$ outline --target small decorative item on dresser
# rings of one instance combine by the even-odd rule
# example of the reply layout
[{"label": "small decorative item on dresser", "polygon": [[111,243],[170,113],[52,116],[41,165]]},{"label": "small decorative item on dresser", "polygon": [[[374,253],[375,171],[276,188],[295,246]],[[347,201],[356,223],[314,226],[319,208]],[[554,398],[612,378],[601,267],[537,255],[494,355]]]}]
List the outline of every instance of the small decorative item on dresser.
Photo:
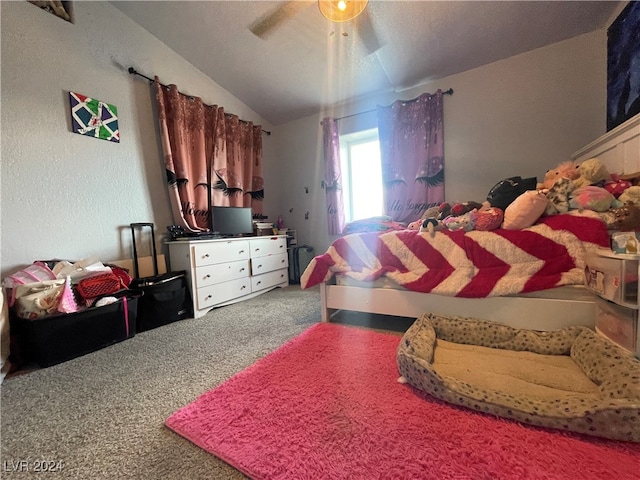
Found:
[{"label": "small decorative item on dresser", "polygon": [[277,229],[275,229],[273,224],[269,222],[261,222],[255,222],[256,230],[256,236],[265,236],[277,234]]}]

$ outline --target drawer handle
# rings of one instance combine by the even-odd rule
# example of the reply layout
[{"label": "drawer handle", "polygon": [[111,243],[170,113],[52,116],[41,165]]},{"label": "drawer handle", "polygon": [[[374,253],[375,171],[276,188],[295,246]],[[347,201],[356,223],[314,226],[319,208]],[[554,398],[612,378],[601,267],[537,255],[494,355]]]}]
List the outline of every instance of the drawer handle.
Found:
[{"label": "drawer handle", "polygon": [[262,268],[262,265],[261,264],[256,267],[257,268]]},{"label": "drawer handle", "polygon": [[212,297],[212,295],[209,295],[205,297],[205,300],[211,299]]},{"label": "drawer handle", "polygon": [[283,248],[285,246],[281,245],[280,244],[279,248]]},{"label": "drawer handle", "polygon": [[263,282],[259,281],[258,280],[257,285],[259,285]]},{"label": "drawer handle", "polygon": [[282,258],[281,263],[285,263],[285,259],[283,259]]},{"label": "drawer handle", "polygon": [[243,266],[240,270],[240,272],[246,271],[245,270],[245,269]]},{"label": "drawer handle", "polygon": [[241,254],[245,252],[243,248],[242,250],[239,251],[239,254]]},{"label": "drawer handle", "polygon": [[247,287],[244,285],[242,287],[241,285],[241,290],[243,290]]},{"label": "drawer handle", "polygon": [[205,279],[211,278],[211,276],[212,275],[209,274],[205,275]]},{"label": "drawer handle", "polygon": [[255,250],[257,253],[260,249],[261,248],[256,248]]},{"label": "drawer handle", "polygon": [[209,254],[205,254],[204,257],[204,258],[208,258],[209,256]]},{"label": "drawer handle", "polygon": [[280,277],[283,278],[284,276],[284,274],[281,274]]}]

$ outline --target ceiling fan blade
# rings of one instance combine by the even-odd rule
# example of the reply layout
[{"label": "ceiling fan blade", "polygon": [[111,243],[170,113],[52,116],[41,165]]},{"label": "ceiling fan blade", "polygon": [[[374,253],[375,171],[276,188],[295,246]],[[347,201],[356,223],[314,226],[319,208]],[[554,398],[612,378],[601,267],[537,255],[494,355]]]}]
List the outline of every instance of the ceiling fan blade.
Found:
[{"label": "ceiling fan blade", "polygon": [[250,31],[259,38],[264,39],[283,23],[289,20],[299,13],[302,10],[310,5],[309,1],[289,0],[283,2],[272,10],[258,19],[249,26]]},{"label": "ceiling fan blade", "polygon": [[357,31],[369,55],[370,54],[374,53],[382,47],[382,45],[377,36],[367,9],[365,9],[356,19]]}]

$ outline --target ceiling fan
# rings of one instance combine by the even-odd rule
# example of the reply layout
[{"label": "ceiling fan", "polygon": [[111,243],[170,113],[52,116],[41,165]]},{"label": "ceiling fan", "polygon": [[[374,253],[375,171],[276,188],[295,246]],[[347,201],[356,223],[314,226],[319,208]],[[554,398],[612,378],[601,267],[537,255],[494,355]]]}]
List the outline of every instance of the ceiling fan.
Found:
[{"label": "ceiling fan", "polygon": [[[320,12],[325,18],[333,22],[338,23],[353,21],[358,35],[362,41],[369,55],[381,48],[382,44],[375,33],[367,7],[368,0],[318,0],[317,4]],[[315,2],[295,0],[286,0],[251,24],[248,29],[259,38],[265,39],[278,28]]]}]

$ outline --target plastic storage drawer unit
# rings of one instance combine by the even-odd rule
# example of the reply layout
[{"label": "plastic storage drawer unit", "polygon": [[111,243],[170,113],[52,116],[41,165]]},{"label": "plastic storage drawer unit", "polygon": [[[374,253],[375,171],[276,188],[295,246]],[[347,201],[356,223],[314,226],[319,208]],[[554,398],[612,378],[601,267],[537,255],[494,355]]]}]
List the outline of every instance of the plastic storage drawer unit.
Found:
[{"label": "plastic storage drawer unit", "polygon": [[638,309],[638,271],[640,256],[627,254],[618,254],[608,250],[598,250],[597,253],[590,253],[586,256],[585,281],[586,286],[601,297],[621,305]]},{"label": "plastic storage drawer unit", "polygon": [[640,331],[638,327],[638,309],[630,308],[619,305],[601,298],[596,298],[596,317],[595,326],[597,331],[622,347],[640,357]]}]

